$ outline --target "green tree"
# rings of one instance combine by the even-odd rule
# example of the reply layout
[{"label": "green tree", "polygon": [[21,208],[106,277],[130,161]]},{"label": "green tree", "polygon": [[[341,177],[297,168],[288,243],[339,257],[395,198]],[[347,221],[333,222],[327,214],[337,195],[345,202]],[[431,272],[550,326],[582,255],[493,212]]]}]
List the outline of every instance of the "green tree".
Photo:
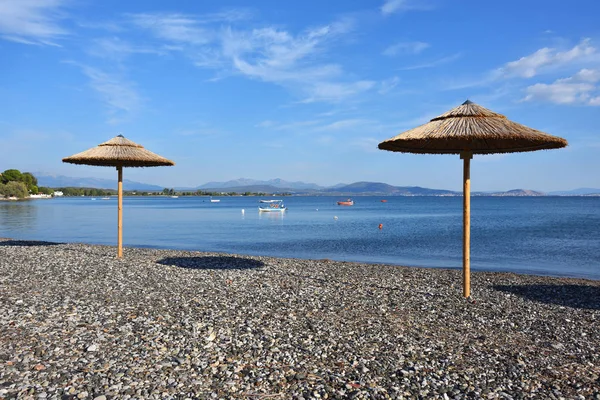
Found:
[{"label": "green tree", "polygon": [[38,194],[39,192],[38,186],[34,185],[29,189],[32,195],[33,194]]},{"label": "green tree", "polygon": [[8,183],[0,185],[0,195],[7,197],[11,197],[24,198],[28,196],[28,192],[27,188],[23,182],[9,181]]},{"label": "green tree", "polygon": [[8,169],[3,172],[1,178],[3,183],[5,184],[13,181],[18,182],[23,180],[22,174],[19,170],[13,169]]},{"label": "green tree", "polygon": [[38,184],[37,179],[31,173],[27,172],[26,172],[22,174],[21,181],[25,183],[29,191],[32,191],[32,188]]},{"label": "green tree", "polygon": [[53,189],[46,187],[38,187],[38,193],[47,194],[51,194],[55,191]]}]

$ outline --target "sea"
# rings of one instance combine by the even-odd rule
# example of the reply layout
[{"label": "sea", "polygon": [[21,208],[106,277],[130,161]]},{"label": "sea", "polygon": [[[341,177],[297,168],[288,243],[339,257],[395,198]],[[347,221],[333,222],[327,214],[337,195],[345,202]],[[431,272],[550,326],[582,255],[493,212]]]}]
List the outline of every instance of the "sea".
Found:
[{"label": "sea", "polygon": [[[123,199],[123,238],[125,247],[159,248],[310,259],[324,259],[438,268],[462,268],[462,197],[394,197],[366,196],[354,197],[354,206],[338,206],[337,201],[346,198],[290,196],[283,198],[288,209],[283,213],[258,213],[259,197],[219,197],[220,202],[210,202],[209,197],[131,197]],[[600,197],[471,197],[471,266],[473,271],[504,271],[529,274],[600,279]],[[117,197],[108,198],[70,197],[12,202],[0,201],[0,237],[15,239],[117,245]]]}]

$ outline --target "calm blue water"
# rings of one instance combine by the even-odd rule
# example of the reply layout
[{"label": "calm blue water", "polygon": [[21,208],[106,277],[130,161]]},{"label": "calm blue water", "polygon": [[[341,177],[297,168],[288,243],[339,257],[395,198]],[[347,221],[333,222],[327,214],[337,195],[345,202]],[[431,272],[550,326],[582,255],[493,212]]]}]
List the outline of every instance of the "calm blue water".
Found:
[{"label": "calm blue water", "polygon": [[[353,207],[338,207],[334,197],[288,197],[285,202],[290,209],[284,214],[258,214],[258,197],[223,197],[220,203],[210,203],[208,199],[199,197],[161,198],[128,197],[124,199],[124,246],[154,247],[302,258],[326,258],[338,260],[389,263],[401,265],[460,268],[462,258],[462,197],[389,197],[387,203],[380,202],[381,197],[356,197]],[[471,253],[473,270],[508,271],[548,275],[582,277],[600,279],[600,197],[537,197],[521,198],[499,197],[473,197],[472,202],[472,222]],[[117,245],[117,199],[58,198],[20,202],[0,202],[0,237],[23,239]]]}]

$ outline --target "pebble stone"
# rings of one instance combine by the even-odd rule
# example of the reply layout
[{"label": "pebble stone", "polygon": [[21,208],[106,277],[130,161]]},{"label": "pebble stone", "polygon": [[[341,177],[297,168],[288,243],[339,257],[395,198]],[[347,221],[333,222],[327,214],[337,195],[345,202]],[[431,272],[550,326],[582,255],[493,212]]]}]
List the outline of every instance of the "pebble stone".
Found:
[{"label": "pebble stone", "polygon": [[0,399],[245,399],[542,399],[600,399],[600,281],[498,273],[472,272],[472,299],[462,298],[461,270],[413,268],[322,260],[289,259],[203,252],[126,248],[123,259],[117,259],[115,247],[0,239]]}]

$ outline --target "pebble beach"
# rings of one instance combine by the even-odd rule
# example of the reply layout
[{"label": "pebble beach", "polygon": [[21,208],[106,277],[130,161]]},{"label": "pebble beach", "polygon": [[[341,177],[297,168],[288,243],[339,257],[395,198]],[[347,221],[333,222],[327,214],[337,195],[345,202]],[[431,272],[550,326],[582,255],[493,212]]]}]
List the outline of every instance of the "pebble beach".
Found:
[{"label": "pebble beach", "polygon": [[600,399],[600,281],[512,274],[474,272],[471,279],[472,299],[463,299],[461,270],[404,267],[320,260],[289,259],[187,251],[126,248],[123,259],[116,259],[116,247],[0,239],[0,399],[439,399]]}]

